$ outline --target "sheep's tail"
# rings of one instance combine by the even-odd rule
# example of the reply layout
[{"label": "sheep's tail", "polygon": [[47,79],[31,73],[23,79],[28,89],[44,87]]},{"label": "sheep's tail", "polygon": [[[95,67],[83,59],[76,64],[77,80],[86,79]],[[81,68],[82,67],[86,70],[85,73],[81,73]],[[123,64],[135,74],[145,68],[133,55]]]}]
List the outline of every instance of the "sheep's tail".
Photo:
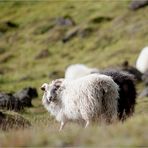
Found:
[{"label": "sheep's tail", "polygon": [[117,117],[118,106],[117,103],[118,105],[118,100],[119,96],[118,91],[119,88],[117,84],[113,82],[112,84],[107,84],[107,88],[106,85],[103,85],[102,88],[103,98],[102,96],[101,110],[102,118],[105,119],[106,124],[107,123],[111,123],[115,121],[116,121]]}]

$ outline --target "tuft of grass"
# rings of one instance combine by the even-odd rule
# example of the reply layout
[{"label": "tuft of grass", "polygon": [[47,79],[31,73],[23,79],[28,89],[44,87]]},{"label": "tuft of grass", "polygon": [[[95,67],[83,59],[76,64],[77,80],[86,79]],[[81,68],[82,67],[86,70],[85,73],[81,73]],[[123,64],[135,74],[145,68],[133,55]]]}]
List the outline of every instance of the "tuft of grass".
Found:
[{"label": "tuft of grass", "polygon": [[0,115],[1,116],[0,119],[1,119],[0,124],[0,130],[4,131],[8,131],[13,129],[14,131],[14,129],[17,130],[15,129],[27,128],[31,125],[29,121],[28,121],[20,115],[14,112],[10,112],[8,111],[6,112],[2,111],[2,113],[1,111],[2,115]]},{"label": "tuft of grass", "polygon": [[[74,124],[71,124],[66,127],[60,134],[57,129],[57,124],[53,122],[53,123],[48,126],[43,122],[38,126],[34,127],[30,130],[31,129],[20,130],[16,131],[16,136],[15,138],[12,132],[5,133],[2,137],[0,134],[1,140],[1,146],[8,146],[12,145],[17,146],[51,146],[55,147],[56,146],[60,147],[71,146],[120,146],[118,147],[125,146],[147,146],[147,132],[148,128],[147,127],[148,121],[146,115],[145,115],[140,116],[138,115],[134,117],[123,123],[117,123],[114,125],[107,126],[103,125],[93,125],[86,129],[84,129],[81,127]],[[9,142],[5,139],[6,135],[9,139]],[[28,136],[30,140],[28,142]],[[18,137],[17,141],[16,137]],[[141,127],[143,128],[138,128]],[[129,131],[130,128],[130,133]]]}]

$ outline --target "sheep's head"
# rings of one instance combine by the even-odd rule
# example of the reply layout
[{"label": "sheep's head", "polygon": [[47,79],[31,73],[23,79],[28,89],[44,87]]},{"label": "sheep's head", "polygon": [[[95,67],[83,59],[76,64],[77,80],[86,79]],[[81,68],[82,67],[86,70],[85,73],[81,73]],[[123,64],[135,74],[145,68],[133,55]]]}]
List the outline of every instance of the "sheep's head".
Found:
[{"label": "sheep's head", "polygon": [[61,85],[64,79],[57,79],[53,81],[52,80],[51,84],[44,83],[41,87],[41,90],[45,91],[44,92],[44,100],[45,98],[48,103],[57,101],[57,96],[59,91],[61,87]]}]

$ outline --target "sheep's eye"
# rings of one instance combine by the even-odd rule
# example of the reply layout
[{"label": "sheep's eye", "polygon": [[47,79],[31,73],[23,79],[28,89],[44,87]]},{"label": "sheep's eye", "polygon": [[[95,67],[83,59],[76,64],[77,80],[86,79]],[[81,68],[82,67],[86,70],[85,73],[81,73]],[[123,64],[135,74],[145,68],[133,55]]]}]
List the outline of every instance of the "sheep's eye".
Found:
[{"label": "sheep's eye", "polygon": [[58,89],[56,88],[52,89],[55,91]]},{"label": "sheep's eye", "polygon": [[49,97],[49,101],[52,101],[52,97]]},{"label": "sheep's eye", "polygon": [[51,90],[54,92],[56,92],[58,88],[56,87],[55,87]]}]

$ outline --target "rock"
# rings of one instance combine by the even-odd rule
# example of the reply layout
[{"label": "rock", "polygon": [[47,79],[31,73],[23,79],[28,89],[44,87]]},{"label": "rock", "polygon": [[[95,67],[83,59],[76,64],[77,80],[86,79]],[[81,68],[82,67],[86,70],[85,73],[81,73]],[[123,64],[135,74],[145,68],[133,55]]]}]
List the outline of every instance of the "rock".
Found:
[{"label": "rock", "polygon": [[6,131],[10,129],[15,129],[26,128],[30,126],[31,126],[30,122],[18,114],[12,112],[10,113],[6,113],[0,112],[0,129]]},{"label": "rock", "polygon": [[[55,18],[50,19],[48,22],[43,22],[43,24],[42,24],[35,29],[34,34],[43,34],[48,32],[48,33],[52,31],[52,30],[55,30],[55,28],[59,28],[57,27],[61,28],[70,27],[75,25],[75,21],[73,20],[71,16],[67,15],[66,16]],[[56,31],[53,31],[54,32]]]},{"label": "rock", "polygon": [[141,98],[144,97],[148,97],[148,87],[147,87],[140,93],[139,97]]},{"label": "rock", "polygon": [[87,27],[80,29],[79,32],[80,37],[82,37],[83,38],[88,36],[94,31],[93,28],[89,27]]},{"label": "rock", "polygon": [[111,17],[105,16],[98,16],[90,20],[90,22],[97,24],[99,23],[111,21],[113,19]]},{"label": "rock", "polygon": [[94,30],[93,28],[86,26],[88,27],[75,27],[67,31],[63,38],[62,37],[62,42],[65,43],[69,41],[75,37],[80,36],[82,38],[89,36]]},{"label": "rock", "polygon": [[26,88],[25,88],[15,93],[14,96],[15,97],[24,105],[22,106],[28,107],[32,107],[33,106],[32,103],[32,99],[39,96],[38,95],[36,88],[28,87]]},{"label": "rock", "polygon": [[10,94],[6,93],[0,93],[0,108],[3,109],[10,110],[19,111],[23,109],[23,106],[21,102],[11,94],[9,93]]},{"label": "rock", "polygon": [[44,49],[46,50],[42,50],[35,58],[36,59],[40,59],[44,58],[49,57],[50,53],[48,50],[49,49]]},{"label": "rock", "polygon": [[62,40],[63,43],[65,43],[70,40],[76,36],[77,36],[78,32],[79,32],[79,28],[77,27],[73,28],[73,29],[68,31],[65,35]]},{"label": "rock", "polygon": [[135,10],[139,9],[148,5],[148,0],[132,0],[129,6],[129,7],[131,10]]},{"label": "rock", "polygon": [[6,32],[11,29],[16,28],[18,28],[18,24],[15,23],[11,21],[6,21],[4,22],[0,22],[0,31],[2,34]]},{"label": "rock", "polygon": [[122,66],[121,70],[129,73],[135,76],[133,77],[138,81],[142,81],[142,73],[134,67],[129,65],[129,62],[128,61],[124,61],[122,65]]},{"label": "rock", "polygon": [[14,28],[18,28],[18,24],[15,23],[11,21],[6,21],[5,24],[9,27]]},{"label": "rock", "polygon": [[143,74],[142,79],[146,86],[148,86],[148,71],[147,71]]},{"label": "rock", "polygon": [[72,26],[76,25],[75,21],[73,20],[71,16],[67,15],[66,16],[57,18],[55,21],[55,24],[61,26]]}]

